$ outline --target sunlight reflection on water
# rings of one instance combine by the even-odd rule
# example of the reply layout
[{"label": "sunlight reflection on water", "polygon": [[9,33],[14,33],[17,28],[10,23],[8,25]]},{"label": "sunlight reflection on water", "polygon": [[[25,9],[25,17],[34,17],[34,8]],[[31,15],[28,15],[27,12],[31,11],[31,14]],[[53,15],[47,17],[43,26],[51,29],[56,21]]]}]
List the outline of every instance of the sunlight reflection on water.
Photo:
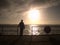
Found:
[{"label": "sunlight reflection on water", "polygon": [[39,35],[40,34],[38,25],[30,25],[30,27],[29,34],[32,35]]}]

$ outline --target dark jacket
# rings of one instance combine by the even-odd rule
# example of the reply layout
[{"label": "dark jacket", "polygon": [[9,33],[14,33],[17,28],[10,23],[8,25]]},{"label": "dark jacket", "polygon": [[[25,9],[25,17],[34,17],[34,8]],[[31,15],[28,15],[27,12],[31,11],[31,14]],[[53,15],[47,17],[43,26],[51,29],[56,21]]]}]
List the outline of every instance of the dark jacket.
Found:
[{"label": "dark jacket", "polygon": [[24,22],[20,22],[19,25],[20,29],[25,29],[25,27]]}]

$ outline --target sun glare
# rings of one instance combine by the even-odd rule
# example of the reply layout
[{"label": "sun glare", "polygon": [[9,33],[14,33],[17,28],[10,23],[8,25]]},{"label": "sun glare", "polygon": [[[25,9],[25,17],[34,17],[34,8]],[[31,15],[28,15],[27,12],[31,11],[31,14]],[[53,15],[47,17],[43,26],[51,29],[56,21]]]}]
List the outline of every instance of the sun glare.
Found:
[{"label": "sun glare", "polygon": [[35,21],[39,19],[39,14],[40,14],[39,10],[34,8],[35,9],[30,9],[28,12],[28,17],[31,21]]}]

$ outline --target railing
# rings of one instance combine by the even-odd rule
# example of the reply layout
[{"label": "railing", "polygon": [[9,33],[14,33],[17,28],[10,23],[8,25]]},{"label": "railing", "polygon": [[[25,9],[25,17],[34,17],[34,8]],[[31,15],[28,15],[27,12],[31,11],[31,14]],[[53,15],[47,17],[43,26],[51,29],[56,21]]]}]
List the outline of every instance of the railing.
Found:
[{"label": "railing", "polygon": [[[16,26],[5,26],[1,25],[0,28],[0,34],[5,35],[19,35],[20,33],[20,31],[18,27]],[[52,30],[51,30],[50,34],[60,34],[60,26],[58,27],[54,27],[57,29],[55,29],[51,27]],[[39,35],[44,35],[45,34],[44,30],[44,26],[42,27],[40,27],[38,31],[40,31],[41,34]],[[24,33],[25,35],[29,35],[27,33],[25,34],[26,30],[29,34],[29,29],[28,31],[26,28]]]}]

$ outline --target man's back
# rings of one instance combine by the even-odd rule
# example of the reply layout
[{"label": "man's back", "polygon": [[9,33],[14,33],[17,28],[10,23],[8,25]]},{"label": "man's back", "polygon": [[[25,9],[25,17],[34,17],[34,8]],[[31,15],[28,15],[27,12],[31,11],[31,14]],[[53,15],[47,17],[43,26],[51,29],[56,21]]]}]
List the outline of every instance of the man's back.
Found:
[{"label": "man's back", "polygon": [[23,20],[21,20],[20,24],[19,22],[20,32],[21,37],[23,35],[23,31],[25,28],[25,26]]},{"label": "man's back", "polygon": [[20,29],[24,29],[25,27],[24,23],[23,22],[20,22],[19,26],[20,24]]}]

